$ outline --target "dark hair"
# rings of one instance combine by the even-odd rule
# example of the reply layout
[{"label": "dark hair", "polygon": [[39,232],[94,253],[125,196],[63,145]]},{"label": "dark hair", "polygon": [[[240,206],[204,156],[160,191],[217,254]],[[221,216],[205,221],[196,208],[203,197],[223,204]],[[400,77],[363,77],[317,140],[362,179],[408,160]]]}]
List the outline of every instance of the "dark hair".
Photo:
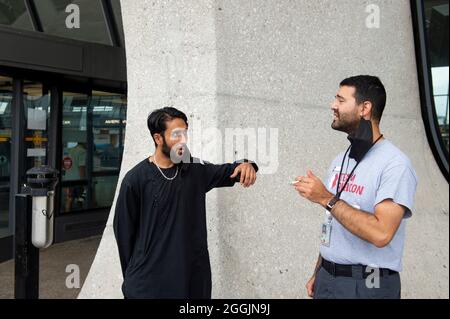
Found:
[{"label": "dark hair", "polygon": [[[184,120],[187,125],[188,121],[186,115],[182,112],[172,107],[166,107],[164,108],[155,110],[148,116],[147,121],[147,125],[153,139],[154,134],[163,134],[167,128],[166,123],[167,122],[177,118]],[[155,144],[156,146],[156,142],[154,139]]]},{"label": "dark hair", "polygon": [[372,102],[372,118],[377,121],[381,120],[386,103],[387,97],[386,91],[384,85],[378,77],[366,75],[361,75],[344,79],[340,84],[340,86],[345,86],[354,87],[356,91],[355,94],[356,103],[360,104],[366,101]]}]

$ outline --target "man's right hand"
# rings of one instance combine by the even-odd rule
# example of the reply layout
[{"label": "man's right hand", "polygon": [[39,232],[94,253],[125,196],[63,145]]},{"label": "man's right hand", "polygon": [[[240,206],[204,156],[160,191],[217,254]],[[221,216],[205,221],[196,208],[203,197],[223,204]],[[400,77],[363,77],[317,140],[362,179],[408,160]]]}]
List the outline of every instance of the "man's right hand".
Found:
[{"label": "man's right hand", "polygon": [[314,284],[316,279],[316,275],[314,274],[307,283],[306,286],[307,292],[309,297],[312,298],[314,297]]}]

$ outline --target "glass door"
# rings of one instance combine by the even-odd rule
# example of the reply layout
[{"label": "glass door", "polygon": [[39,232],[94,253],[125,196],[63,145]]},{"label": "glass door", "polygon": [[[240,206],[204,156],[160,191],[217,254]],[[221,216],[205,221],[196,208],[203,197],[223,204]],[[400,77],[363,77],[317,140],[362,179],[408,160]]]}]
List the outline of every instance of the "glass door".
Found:
[{"label": "glass door", "polygon": [[0,77],[0,239],[13,235],[14,215],[14,195],[21,191],[21,187],[26,181],[26,170],[48,164],[48,155],[49,141],[48,137],[50,108],[50,95],[42,83],[31,81],[23,81],[6,77]]},{"label": "glass door", "polygon": [[11,164],[11,145],[12,123],[11,115],[13,95],[12,82],[12,78],[4,77],[0,76],[0,239],[11,235],[9,217],[9,204],[10,186]]},{"label": "glass door", "polygon": [[48,90],[42,83],[31,81],[23,81],[23,100],[24,112],[26,120],[25,131],[25,154],[26,159],[25,164],[25,172],[34,167],[39,167],[44,165],[48,165],[49,153],[49,134],[48,134],[50,126],[50,95]]},{"label": "glass door", "polygon": [[93,91],[91,100],[92,108],[92,133],[93,151],[92,194],[92,206],[96,208],[103,208],[111,206],[113,201],[118,180],[121,165],[125,133],[126,97],[122,95],[107,92]]},{"label": "glass door", "polygon": [[88,210],[105,209],[112,205],[119,174],[122,156],[125,133],[125,122],[127,101],[125,96],[114,93],[92,91],[90,95],[70,92],[63,92],[62,142],[63,146],[62,159],[62,195],[60,212],[65,213],[76,213]]},{"label": "glass door", "polygon": [[61,197],[61,206],[60,211],[63,213],[77,212],[89,208],[88,201],[88,147],[88,108],[90,99],[89,95],[80,93],[64,92],[62,103],[63,112],[62,125],[62,159],[61,184],[62,188]]}]

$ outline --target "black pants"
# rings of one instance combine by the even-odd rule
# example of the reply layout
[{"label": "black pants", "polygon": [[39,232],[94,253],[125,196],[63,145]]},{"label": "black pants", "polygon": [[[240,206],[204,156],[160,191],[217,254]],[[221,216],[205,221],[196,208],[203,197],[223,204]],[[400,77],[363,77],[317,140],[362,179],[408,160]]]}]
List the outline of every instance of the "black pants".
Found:
[{"label": "black pants", "polygon": [[370,279],[364,279],[362,273],[353,275],[353,277],[335,277],[327,272],[322,266],[316,276],[314,287],[314,299],[401,299],[401,283],[399,273],[391,275],[379,277],[379,284],[377,287],[373,287],[374,281],[370,281]]}]

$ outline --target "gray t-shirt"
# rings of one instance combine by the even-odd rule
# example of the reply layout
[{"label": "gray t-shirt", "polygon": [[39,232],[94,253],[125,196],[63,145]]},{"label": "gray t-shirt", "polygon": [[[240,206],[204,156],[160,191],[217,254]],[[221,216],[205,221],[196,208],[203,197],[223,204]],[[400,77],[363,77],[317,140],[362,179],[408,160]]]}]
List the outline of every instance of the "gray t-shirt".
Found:
[{"label": "gray t-shirt", "polygon": [[[330,245],[329,247],[322,245],[320,251],[322,257],[329,261],[340,264],[358,264],[370,266],[376,268],[387,268],[398,272],[402,272],[402,258],[404,246],[406,219],[411,218],[417,183],[417,177],[410,161],[403,153],[388,140],[382,140],[372,147],[361,162],[346,187],[340,198],[350,205],[365,212],[373,214],[375,210],[376,205],[387,199],[390,199],[406,208],[406,212],[399,228],[390,244],[383,248],[378,248],[374,245],[352,234],[333,217]],[[344,153],[343,151],[333,162],[329,170],[329,177],[326,185],[329,191],[335,194]],[[348,160],[348,155],[345,161],[341,181],[341,189],[356,163],[353,159]]]}]

